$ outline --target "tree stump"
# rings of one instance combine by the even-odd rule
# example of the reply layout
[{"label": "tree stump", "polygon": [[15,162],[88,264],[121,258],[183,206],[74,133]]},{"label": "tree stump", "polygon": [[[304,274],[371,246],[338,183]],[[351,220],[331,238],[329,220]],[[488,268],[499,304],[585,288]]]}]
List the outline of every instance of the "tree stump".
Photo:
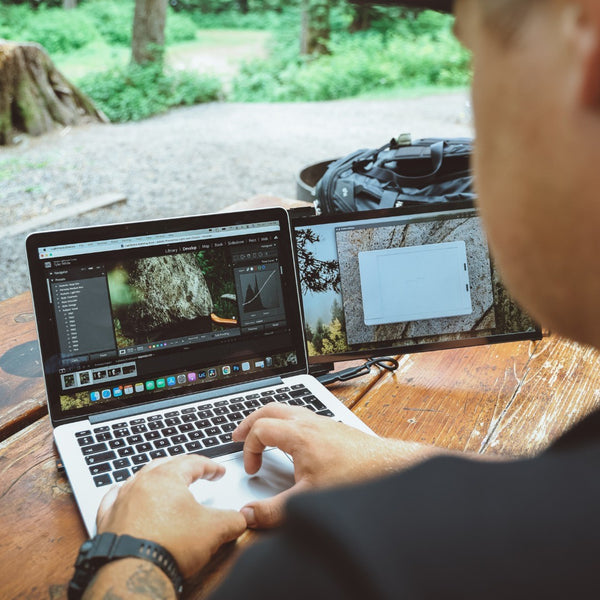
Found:
[{"label": "tree stump", "polygon": [[51,131],[59,126],[75,125],[91,121],[108,122],[106,116],[94,106],[93,102],[58,71],[44,48],[37,43],[17,43],[0,39],[0,145],[10,145],[18,133],[25,133],[36,136]]}]

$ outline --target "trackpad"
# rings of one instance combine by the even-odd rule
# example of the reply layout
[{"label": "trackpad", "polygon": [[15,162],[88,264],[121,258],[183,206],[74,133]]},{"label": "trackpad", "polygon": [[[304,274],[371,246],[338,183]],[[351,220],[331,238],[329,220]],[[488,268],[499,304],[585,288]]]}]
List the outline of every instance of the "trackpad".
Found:
[{"label": "trackpad", "polygon": [[217,508],[238,510],[251,501],[269,498],[291,487],[294,483],[294,476],[293,463],[284,453],[277,449],[271,449],[263,453],[263,459],[261,469],[254,475],[248,475],[244,469],[242,452],[237,454],[229,460],[220,461],[226,469],[225,475],[219,480],[215,482],[200,480],[191,485],[190,489],[197,501],[204,505]]}]

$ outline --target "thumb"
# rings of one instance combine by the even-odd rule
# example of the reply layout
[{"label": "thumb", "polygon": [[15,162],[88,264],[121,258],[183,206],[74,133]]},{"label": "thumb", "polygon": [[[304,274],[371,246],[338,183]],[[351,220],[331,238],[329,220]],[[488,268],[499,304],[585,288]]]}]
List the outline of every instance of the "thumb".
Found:
[{"label": "thumb", "polygon": [[261,529],[272,528],[281,525],[284,519],[285,507],[286,501],[292,496],[308,488],[308,484],[303,481],[300,481],[290,488],[276,495],[264,500],[249,503],[240,510],[245,519],[247,526],[254,529]]}]

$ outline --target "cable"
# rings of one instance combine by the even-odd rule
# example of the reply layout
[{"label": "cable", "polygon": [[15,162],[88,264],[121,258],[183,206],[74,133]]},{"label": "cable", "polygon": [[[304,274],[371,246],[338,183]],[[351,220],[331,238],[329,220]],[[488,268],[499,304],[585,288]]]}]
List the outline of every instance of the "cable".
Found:
[{"label": "cable", "polygon": [[341,382],[346,381],[368,374],[371,370],[371,366],[375,365],[382,369],[392,372],[398,368],[399,364],[395,358],[391,357],[379,357],[367,359],[361,366],[346,369],[335,373],[329,373],[316,378],[324,385],[340,381]]}]

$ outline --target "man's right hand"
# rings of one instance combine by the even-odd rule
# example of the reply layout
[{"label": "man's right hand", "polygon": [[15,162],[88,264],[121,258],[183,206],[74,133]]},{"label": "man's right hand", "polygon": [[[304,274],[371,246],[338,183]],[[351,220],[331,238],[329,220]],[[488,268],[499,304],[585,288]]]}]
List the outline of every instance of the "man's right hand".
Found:
[{"label": "man's right hand", "polygon": [[285,501],[293,494],[312,489],[358,482],[403,469],[443,452],[437,449],[414,443],[383,439],[366,433],[327,417],[318,416],[304,408],[272,403],[247,417],[232,434],[235,441],[244,441],[244,463],[246,471],[250,474],[257,473],[262,463],[262,454],[266,447],[277,447],[291,456],[294,462],[295,484],[289,489],[269,499],[250,503],[241,510],[250,528],[266,528],[278,525],[282,522]]}]

